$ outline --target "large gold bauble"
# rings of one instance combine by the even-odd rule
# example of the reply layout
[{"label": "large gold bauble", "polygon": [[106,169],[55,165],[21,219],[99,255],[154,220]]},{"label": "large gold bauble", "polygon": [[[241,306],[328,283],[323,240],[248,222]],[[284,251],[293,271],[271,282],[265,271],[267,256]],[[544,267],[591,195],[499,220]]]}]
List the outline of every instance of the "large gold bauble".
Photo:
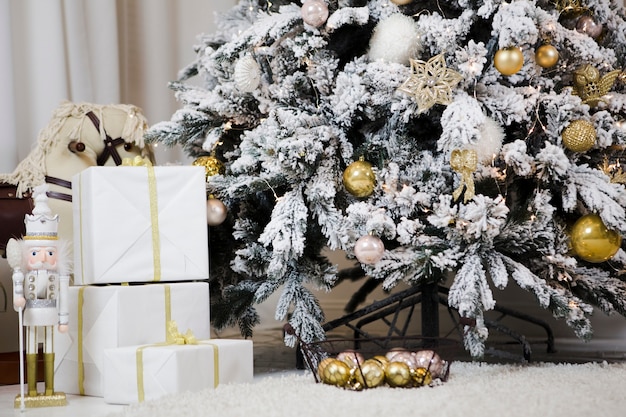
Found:
[{"label": "large gold bauble", "polygon": [[524,61],[523,53],[519,47],[507,47],[509,48],[504,48],[497,51],[494,57],[494,65],[501,74],[508,76],[515,74],[522,68]]},{"label": "large gold bauble", "polygon": [[393,3],[400,6],[409,4],[413,2],[415,0],[389,0]]},{"label": "large gold bauble", "polygon": [[607,229],[601,218],[595,214],[589,214],[581,217],[572,227],[570,233],[570,240],[571,246],[577,256],[586,261],[594,263],[599,263],[609,260],[619,249],[621,245],[621,237],[618,232]]},{"label": "large gold bauble", "polygon": [[385,370],[381,362],[375,359],[369,359],[361,364],[360,368],[355,369],[354,376],[356,382],[365,388],[372,388],[377,387],[383,384],[385,380]]},{"label": "large gold bauble", "polygon": [[406,363],[402,362],[397,362],[391,361],[387,366],[385,370],[385,377],[387,383],[392,387],[405,387],[410,384],[412,379],[411,374],[410,368]]},{"label": "large gold bauble", "polygon": [[192,162],[192,166],[201,166],[205,167],[205,172],[206,178],[216,175],[225,173],[225,166],[220,160],[213,156],[201,156]]},{"label": "large gold bauble", "polygon": [[356,197],[361,198],[370,196],[372,194],[376,184],[376,180],[372,165],[368,162],[361,159],[350,164],[343,173],[343,182],[344,186],[348,192]]},{"label": "large gold bauble", "polygon": [[318,371],[320,378],[323,383],[340,387],[344,387],[350,379],[350,369],[347,364],[337,359],[328,358],[321,362]]},{"label": "large gold bauble", "polygon": [[554,46],[550,44],[542,44],[536,51],[535,56],[535,60],[538,65],[544,68],[550,68],[554,66],[558,62],[559,56],[558,50]]},{"label": "large gold bauble", "polygon": [[593,124],[585,120],[575,120],[568,125],[562,132],[562,137],[563,145],[568,149],[575,152],[585,152],[594,146],[596,139],[596,131]]}]

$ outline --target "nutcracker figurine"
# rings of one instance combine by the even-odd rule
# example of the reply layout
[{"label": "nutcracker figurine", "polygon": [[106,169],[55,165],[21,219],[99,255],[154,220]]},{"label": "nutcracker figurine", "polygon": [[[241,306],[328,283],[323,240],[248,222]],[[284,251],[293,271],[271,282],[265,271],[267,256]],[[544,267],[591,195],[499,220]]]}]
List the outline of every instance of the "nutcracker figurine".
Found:
[{"label": "nutcracker figurine", "polygon": [[[20,240],[11,239],[7,246],[7,259],[13,270],[13,307],[19,313],[20,329],[20,350],[23,350],[25,332],[27,390],[24,394],[23,373],[23,361],[20,367],[21,394],[15,398],[15,408],[56,406],[66,404],[66,394],[54,391],[54,357],[53,328],[58,323],[60,332],[66,332],[68,328],[68,313],[67,298],[69,283],[70,266],[67,242],[58,240],[57,232],[59,219],[58,215],[53,216],[47,202],[47,185],[34,188],[33,198],[35,203],[32,215],[25,215],[26,235]],[[40,343],[43,349],[45,392],[37,393],[37,362]]]}]

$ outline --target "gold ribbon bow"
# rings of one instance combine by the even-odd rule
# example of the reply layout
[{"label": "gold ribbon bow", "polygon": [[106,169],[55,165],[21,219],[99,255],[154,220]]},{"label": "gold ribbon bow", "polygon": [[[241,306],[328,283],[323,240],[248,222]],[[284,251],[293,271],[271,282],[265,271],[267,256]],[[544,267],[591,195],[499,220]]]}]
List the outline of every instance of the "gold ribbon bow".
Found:
[{"label": "gold ribbon bow", "polygon": [[456,149],[451,152],[450,164],[453,170],[461,174],[461,183],[453,193],[454,201],[458,200],[463,192],[464,186],[466,187],[464,195],[464,204],[475,196],[475,186],[472,173],[477,169],[477,154],[474,150],[462,149]]},{"label": "gold ribbon bow", "polygon": [[122,166],[152,166],[152,164],[150,160],[146,157],[142,157],[138,155],[133,158],[123,158],[122,161]]},{"label": "gold ribbon bow", "polygon": [[198,340],[189,328],[185,334],[180,333],[176,322],[172,320],[167,323],[167,340],[166,338],[168,344],[185,345],[194,345],[198,344]]}]

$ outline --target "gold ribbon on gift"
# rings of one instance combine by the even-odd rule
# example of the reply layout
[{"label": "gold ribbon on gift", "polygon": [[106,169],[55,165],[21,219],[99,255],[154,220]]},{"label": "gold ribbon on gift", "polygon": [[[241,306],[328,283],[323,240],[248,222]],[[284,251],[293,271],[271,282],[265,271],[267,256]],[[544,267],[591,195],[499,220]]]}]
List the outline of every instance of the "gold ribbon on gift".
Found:
[{"label": "gold ribbon on gift", "polygon": [[84,396],[84,374],[83,351],[83,315],[84,293],[86,287],[82,286],[79,290],[78,295],[78,315],[77,319],[78,333],[78,359],[77,357],[78,365],[78,378],[79,394]]},{"label": "gold ribbon on gift", "polygon": [[144,376],[143,352],[146,348],[176,345],[192,345],[205,344],[213,347],[214,379],[214,387],[219,386],[219,349],[216,344],[205,341],[198,341],[194,334],[189,328],[185,334],[180,333],[176,322],[172,320],[167,323],[167,340],[164,342],[138,347],[136,351],[136,361],[137,383],[138,402],[143,402],[145,399]]},{"label": "gold ribbon on gift", "polygon": [[456,149],[451,152],[450,164],[453,170],[461,174],[461,183],[453,193],[454,201],[458,200],[463,192],[465,186],[464,204],[475,196],[475,185],[472,173],[477,169],[477,154],[474,150],[464,149]]},{"label": "gold ribbon on gift", "polygon": [[150,217],[151,221],[154,273],[154,277],[153,281],[160,281],[161,277],[160,246],[160,242],[158,220],[158,202],[156,184],[156,177],[153,166],[149,159],[138,155],[134,158],[125,158],[121,161],[123,166],[146,167],[148,171],[148,178],[150,209]]}]

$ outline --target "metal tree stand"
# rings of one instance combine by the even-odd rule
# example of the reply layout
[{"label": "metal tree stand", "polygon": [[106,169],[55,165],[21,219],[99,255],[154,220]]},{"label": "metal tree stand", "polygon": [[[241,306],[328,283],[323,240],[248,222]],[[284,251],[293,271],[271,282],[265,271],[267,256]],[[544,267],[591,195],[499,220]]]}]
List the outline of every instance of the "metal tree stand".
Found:
[{"label": "metal tree stand", "polygon": [[[380,338],[380,334],[374,335],[365,330],[364,326],[374,322],[385,323],[387,338],[408,336],[409,327],[418,304],[421,304],[421,335],[423,347],[436,349],[452,336],[456,336],[459,340],[463,340],[463,327],[476,325],[473,320],[461,317],[456,310],[448,306],[448,288],[432,283],[413,287],[391,295],[379,301],[374,302],[360,309],[324,324],[323,328],[327,333],[342,326],[352,329],[354,336],[354,349],[358,349],[361,341]],[[545,344],[548,353],[555,353],[553,332],[548,324],[543,320],[497,305],[493,310],[499,316],[491,319],[485,318],[485,325],[491,330],[496,331],[511,340],[503,345],[519,345],[522,354],[511,353],[511,349],[504,350],[495,346],[486,346],[485,354],[499,358],[523,362],[531,362],[531,344],[524,335],[518,333],[502,323],[503,318],[511,317],[543,328],[546,334],[545,339],[533,341],[533,344]],[[445,334],[441,335],[439,311],[440,304],[446,307],[453,324],[452,328]],[[298,348],[297,365],[300,369],[304,368],[302,353]],[[404,318],[400,313],[405,313]]]}]

